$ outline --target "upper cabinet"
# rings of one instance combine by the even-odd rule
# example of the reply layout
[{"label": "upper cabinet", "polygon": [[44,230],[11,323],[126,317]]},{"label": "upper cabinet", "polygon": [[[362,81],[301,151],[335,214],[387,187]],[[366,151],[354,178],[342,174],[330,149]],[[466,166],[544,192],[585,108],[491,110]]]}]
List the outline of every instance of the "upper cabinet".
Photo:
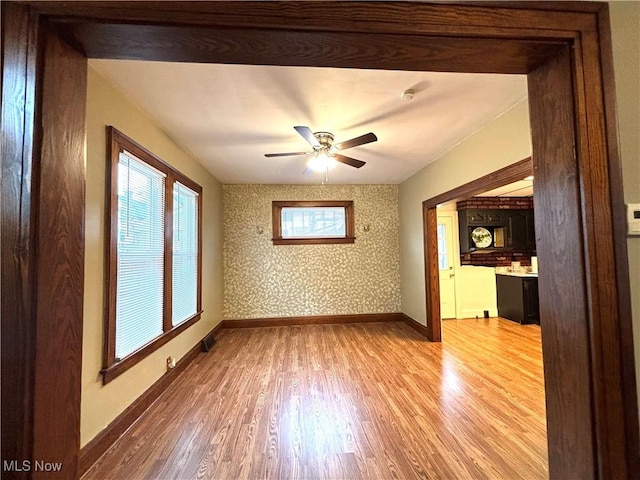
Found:
[{"label": "upper cabinet", "polygon": [[535,251],[535,233],[533,225],[533,210],[509,210],[507,230],[507,247],[515,250],[528,252]]},{"label": "upper cabinet", "polygon": [[504,210],[492,209],[468,209],[466,210],[462,210],[458,213],[466,213],[468,226],[501,226],[505,225],[506,214]]},{"label": "upper cabinet", "polygon": [[[536,247],[535,242],[534,213],[533,209],[465,209],[458,211],[459,227],[459,236],[461,253],[477,252],[489,250],[497,250],[527,252],[535,252]],[[484,241],[480,243],[477,241],[479,233],[485,236]]]},{"label": "upper cabinet", "polygon": [[531,209],[526,217],[527,239],[527,251],[536,252],[536,241],[535,228],[534,211],[535,210]]}]

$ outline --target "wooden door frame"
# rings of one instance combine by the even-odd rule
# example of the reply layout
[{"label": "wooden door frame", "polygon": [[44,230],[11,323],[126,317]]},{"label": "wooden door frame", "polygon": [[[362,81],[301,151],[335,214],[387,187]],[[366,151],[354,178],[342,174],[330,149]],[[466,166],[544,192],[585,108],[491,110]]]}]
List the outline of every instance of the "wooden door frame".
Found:
[{"label": "wooden door frame", "polygon": [[[2,421],[15,418],[16,433],[8,435],[3,427],[3,458],[65,460],[62,478],[76,477],[79,433],[83,282],[82,258],[84,243],[84,165],[78,161],[78,136],[85,132],[65,109],[69,100],[78,120],[85,112],[77,106],[87,66],[69,51],[68,44],[87,57],[177,61],[530,74],[571,49],[570,69],[571,100],[576,128],[576,155],[570,166],[578,173],[580,194],[570,207],[579,214],[580,234],[589,240],[581,252],[582,264],[566,273],[586,297],[584,323],[558,330],[556,358],[545,358],[545,362],[564,362],[561,347],[574,336],[576,327],[589,333],[578,338],[583,356],[569,352],[571,363],[587,381],[588,394],[577,398],[572,391],[573,373],[546,372],[548,418],[557,423],[549,435],[551,477],[612,478],[636,475],[640,468],[629,284],[620,165],[618,155],[611,41],[606,3],[504,2],[440,4],[397,2],[182,2],[52,2],[3,3],[3,74],[2,133],[3,137],[2,324]],[[549,235],[562,235],[562,226],[542,214],[541,220],[549,225]],[[547,131],[544,140],[563,142],[554,131]],[[564,197],[555,185],[544,195]],[[55,65],[66,60],[64,73]],[[16,369],[9,378],[3,373]],[[563,306],[567,299],[555,298]]]},{"label": "wooden door frame", "polygon": [[422,205],[423,213],[423,241],[425,265],[425,292],[427,319],[427,338],[431,341],[439,343],[442,339],[441,319],[437,239],[437,206],[454,200],[468,198],[487,191],[521,180],[526,177],[533,174],[533,164],[531,156],[520,161],[448,191],[423,201]]}]

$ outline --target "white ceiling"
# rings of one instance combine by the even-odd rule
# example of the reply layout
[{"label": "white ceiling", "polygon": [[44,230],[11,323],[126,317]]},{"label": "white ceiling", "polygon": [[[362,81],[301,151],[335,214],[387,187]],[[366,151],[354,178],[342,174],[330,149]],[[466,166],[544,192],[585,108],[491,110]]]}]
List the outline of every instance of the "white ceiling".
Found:
[{"label": "white ceiling", "polygon": [[[300,184],[320,183],[320,173],[304,175],[306,156],[265,158],[264,153],[309,151],[309,146],[292,128],[296,125],[307,125],[314,131],[334,132],[336,143],[373,131],[379,137],[377,142],[345,150],[343,154],[368,162],[359,169],[340,164],[329,173],[329,182],[336,184],[361,184],[400,183],[493,119],[527,97],[526,77],[521,75],[467,74],[323,68],[174,63],[108,60],[90,60],[91,66],[149,114],[178,143],[193,154],[222,183]],[[401,100],[401,92],[412,87],[417,92],[411,101]]]}]

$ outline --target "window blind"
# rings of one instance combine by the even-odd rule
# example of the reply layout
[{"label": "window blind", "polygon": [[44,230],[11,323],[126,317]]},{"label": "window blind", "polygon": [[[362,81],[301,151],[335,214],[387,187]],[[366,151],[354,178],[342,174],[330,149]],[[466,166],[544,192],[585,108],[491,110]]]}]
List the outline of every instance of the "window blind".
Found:
[{"label": "window blind", "polygon": [[117,358],[123,358],[163,333],[163,289],[165,182],[165,175],[139,160],[127,152],[121,152],[119,156],[118,171],[118,240],[116,312],[116,336],[115,349]]},{"label": "window blind", "polygon": [[445,224],[438,224],[437,227],[438,256],[439,269],[444,270],[449,268],[449,261],[447,255],[446,233],[446,229]]},{"label": "window blind", "polygon": [[198,259],[198,216],[197,207],[198,194],[182,184],[175,181],[173,191],[173,242],[172,281],[173,303],[172,322],[174,326],[188,319],[197,312]]}]

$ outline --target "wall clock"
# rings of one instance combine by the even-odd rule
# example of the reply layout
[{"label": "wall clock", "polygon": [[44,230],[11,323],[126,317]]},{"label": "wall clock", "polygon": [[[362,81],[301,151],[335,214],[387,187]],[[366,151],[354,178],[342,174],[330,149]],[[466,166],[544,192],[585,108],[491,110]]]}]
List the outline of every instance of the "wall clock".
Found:
[{"label": "wall clock", "polygon": [[484,227],[477,227],[471,232],[471,236],[476,248],[486,248],[490,246],[493,240],[492,233]]}]

